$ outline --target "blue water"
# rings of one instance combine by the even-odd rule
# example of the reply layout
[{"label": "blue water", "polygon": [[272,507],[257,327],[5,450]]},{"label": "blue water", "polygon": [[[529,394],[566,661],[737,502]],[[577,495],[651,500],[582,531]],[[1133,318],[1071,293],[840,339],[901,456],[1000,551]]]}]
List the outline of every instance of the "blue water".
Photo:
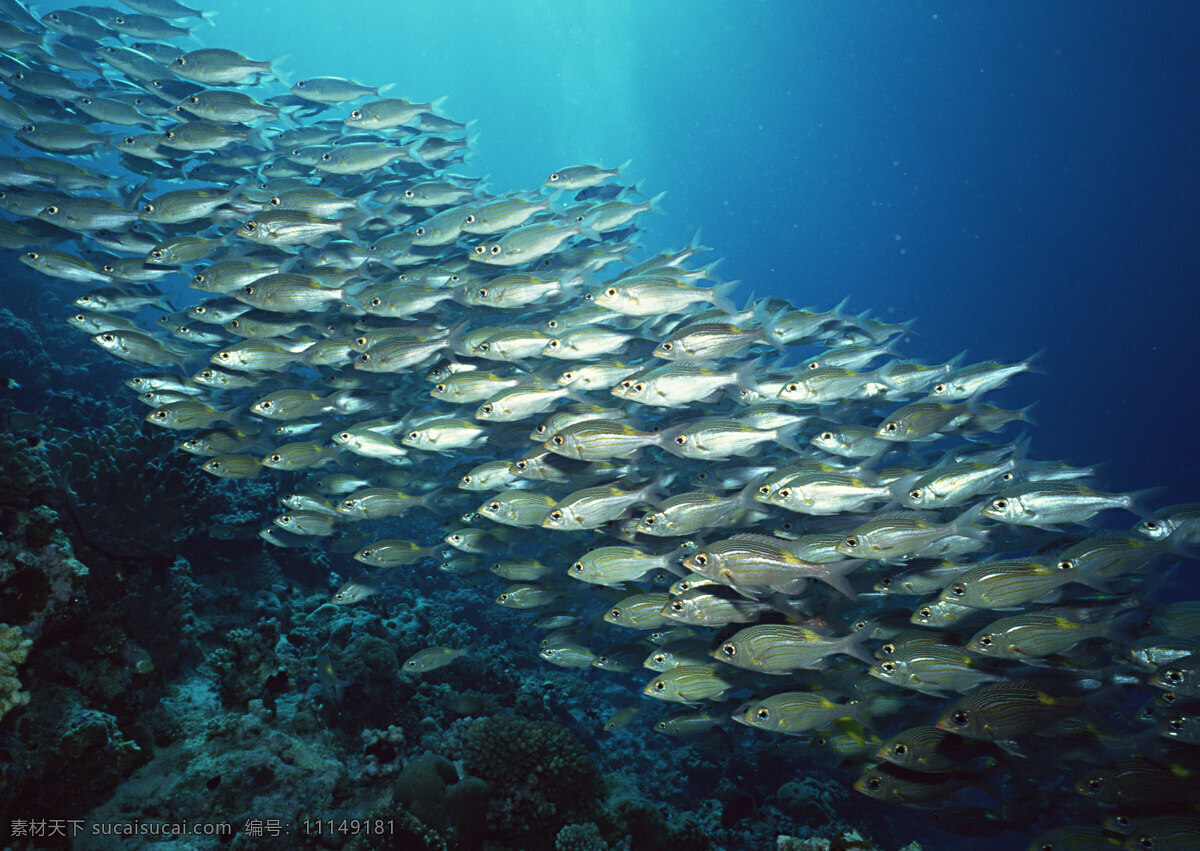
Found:
[{"label": "blue water", "polygon": [[1195,155],[1200,66],[1194,59],[1200,8],[1187,0],[1143,5],[1114,2],[678,2],[631,0],[586,3],[516,2],[213,2],[220,42],[259,58],[281,56],[292,79],[328,74],[397,85],[389,94],[423,100],[446,96],[446,114],[478,123],[469,172],[488,176],[493,191],[536,187],[553,169],[580,161],[617,165],[632,158],[629,172],[652,195],[665,190],[664,217],[643,217],[649,248],[684,244],[696,230],[724,261],[719,272],[752,292],[828,308],[849,294],[851,308],[894,321],[918,317],[904,353],[933,362],[968,348],[971,359],[1019,360],[1043,348],[1039,375],[1022,377],[1004,401],[1018,407],[1036,400],[1033,455],[1085,464],[1103,462],[1112,489],[1165,488],[1155,503],[1193,499],[1197,464],[1195,368],[1200,361],[1200,258],[1195,249],[1195,223],[1200,217],[1200,162]]}]

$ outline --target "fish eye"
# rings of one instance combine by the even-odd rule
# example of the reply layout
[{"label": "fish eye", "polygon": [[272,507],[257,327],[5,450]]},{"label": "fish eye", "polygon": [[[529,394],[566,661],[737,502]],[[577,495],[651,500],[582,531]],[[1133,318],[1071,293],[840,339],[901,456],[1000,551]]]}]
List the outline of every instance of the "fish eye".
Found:
[{"label": "fish eye", "polygon": [[827,442],[831,442],[835,439],[835,435],[830,431],[824,431],[819,437],[821,441]]},{"label": "fish eye", "polygon": [[493,244],[490,249],[490,253],[494,256],[500,254],[503,250],[501,245],[497,244]]},{"label": "fish eye", "polygon": [[217,470],[221,469],[222,463],[221,461],[214,459],[209,462],[208,467],[213,470]]},{"label": "fish eye", "polygon": [[721,646],[721,653],[725,656],[729,658],[735,657],[737,653],[737,646],[731,642],[727,642]]},{"label": "fish eye", "polygon": [[778,491],[777,496],[782,499],[786,500],[790,498],[792,494],[792,489],[784,487]]},{"label": "fish eye", "polygon": [[22,126],[22,132],[33,133],[37,131],[36,125],[32,124],[29,124]]},{"label": "fish eye", "polygon": [[684,435],[679,435],[674,438],[674,442],[678,445],[682,446],[687,443],[687,437]]},{"label": "fish eye", "polygon": [[361,119],[363,117],[363,113],[361,109],[355,109],[350,112],[350,118],[357,120]]},{"label": "fish eye", "polygon": [[610,287],[605,289],[604,294],[607,297],[612,298],[617,296],[618,290],[614,287]]},{"label": "fish eye", "polygon": [[1173,718],[1168,721],[1167,727],[1176,732],[1182,731],[1185,726],[1184,720],[1181,718]]},{"label": "fish eye", "polygon": [[329,152],[322,154],[321,158],[320,158],[322,162],[328,162],[332,160],[332,156]]},{"label": "fish eye", "polygon": [[485,254],[487,250],[484,245],[476,245],[473,250],[476,255],[481,255]]},{"label": "fish eye", "polygon": [[582,573],[584,570],[584,565],[580,562],[575,562],[570,566],[569,570],[576,573]]},{"label": "fish eye", "polygon": [[275,463],[282,461],[282,456],[278,453],[273,453],[269,456],[269,460]]},{"label": "fish eye", "polygon": [[30,252],[26,254],[26,258],[32,261],[36,261],[41,255],[37,252]]},{"label": "fish eye", "polygon": [[251,220],[244,223],[243,227],[245,231],[250,232],[254,232],[257,228],[259,224],[255,221]]},{"label": "fish eye", "polygon": [[135,137],[131,136],[126,136],[121,142],[126,145],[131,145],[135,144]]},{"label": "fish eye", "polygon": [[892,642],[888,642],[881,646],[880,652],[886,655],[890,655],[894,653],[896,649],[896,645]]},{"label": "fish eye", "polygon": [[644,382],[639,381],[633,385],[632,390],[637,393],[640,393],[644,391],[646,386]]},{"label": "fish eye", "polygon": [[699,553],[694,556],[692,560],[695,565],[702,567],[706,566],[709,561],[708,555],[704,553]]},{"label": "fish eye", "polygon": [[464,223],[469,224],[473,223],[477,220],[475,214],[469,214],[464,218]]},{"label": "fish eye", "polygon": [[786,392],[793,393],[797,392],[799,389],[799,383],[792,382],[792,383],[787,384],[785,388]]},{"label": "fish eye", "polygon": [[619,607],[611,609],[609,614],[611,618],[615,620],[620,619],[622,611]]},{"label": "fish eye", "polygon": [[890,434],[893,434],[897,432],[899,427],[896,422],[887,422],[884,427],[884,431]]},{"label": "fish eye", "polygon": [[241,327],[242,323],[240,319],[235,318],[229,322],[231,327],[236,329]]},{"label": "fish eye", "polygon": [[661,680],[656,680],[653,684],[654,691],[661,692],[665,689],[665,681]]},{"label": "fish eye", "polygon": [[45,208],[44,212],[45,212],[51,215],[57,215],[59,211],[58,206],[54,205],[50,205]]},{"label": "fish eye", "polygon": [[1177,669],[1169,669],[1163,674],[1163,679],[1167,682],[1173,684],[1181,684],[1184,678],[1181,670]]},{"label": "fish eye", "polygon": [[521,470],[525,470],[529,466],[529,462],[525,459],[519,459],[514,466]]},{"label": "fish eye", "polygon": [[653,526],[656,521],[655,515],[651,513],[646,515],[643,519],[642,524],[648,527]]},{"label": "fish eye", "polygon": [[242,288],[242,293],[248,296],[253,295],[255,291],[255,287],[252,285],[247,285]]},{"label": "fish eye", "polygon": [[882,782],[878,776],[869,777],[864,784],[865,788],[874,791],[876,791],[881,788]]},{"label": "fish eye", "polygon": [[926,620],[931,619],[933,615],[933,611],[930,607],[926,606],[919,609],[917,614],[921,619]]},{"label": "fish eye", "polygon": [[106,333],[101,335],[101,340],[105,342],[113,342],[115,339],[114,335],[110,333]]},{"label": "fish eye", "polygon": [[880,664],[880,668],[885,672],[890,674],[895,672],[896,668],[895,663],[891,661],[886,661]]},{"label": "fish eye", "polygon": [[[558,510],[553,510],[555,511],[550,512],[549,517],[551,520],[558,521],[562,520],[564,515],[562,511]],[[613,610],[618,612],[620,610]]]},{"label": "fish eye", "polygon": [[979,645],[983,647],[990,647],[993,645],[994,641],[991,635],[984,635],[979,638]]},{"label": "fish eye", "polygon": [[918,501],[922,498],[923,491],[918,488],[910,491],[908,495],[911,500]]},{"label": "fish eye", "polygon": [[350,433],[346,432],[342,432],[337,435],[337,439],[343,441],[347,441],[351,439]]},{"label": "fish eye", "polygon": [[1155,521],[1151,520],[1146,520],[1143,525],[1143,528],[1148,531],[1154,531],[1159,528],[1159,524]]},{"label": "fish eye", "polygon": [[1076,566],[1075,561],[1071,559],[1064,559],[1057,562],[1056,567],[1060,570],[1073,570]]},{"label": "fish eye", "polygon": [[226,351],[220,351],[217,356],[222,360],[226,361],[230,360],[232,356],[230,352]]},{"label": "fish eye", "polygon": [[168,417],[168,412],[162,409],[155,411],[152,415],[155,419],[160,420],[164,420]]},{"label": "fish eye", "polygon": [[1015,474],[1011,472],[1005,472],[1000,477],[1002,481],[1007,482],[1014,480]]},{"label": "fish eye", "polygon": [[555,172],[549,175],[549,181],[554,182],[559,181],[560,177],[559,173]]},{"label": "fish eye", "polygon": [[1102,790],[1104,783],[1104,776],[1097,776],[1086,779],[1086,788],[1093,793],[1098,793]]},{"label": "fish eye", "polygon": [[163,133],[163,137],[169,140],[174,139],[176,134],[173,130],[168,130]]},{"label": "fish eye", "polygon": [[1003,498],[996,498],[991,504],[993,509],[997,511],[1005,511],[1008,505],[1008,500]]},{"label": "fish eye", "polygon": [[562,435],[555,435],[550,441],[557,446],[561,446],[566,442]]},{"label": "fish eye", "polygon": [[269,205],[274,206],[279,206],[282,202],[280,197],[276,196],[271,198],[268,202]]},{"label": "fish eye", "polygon": [[969,711],[959,710],[951,715],[951,721],[957,726],[961,727],[965,726],[969,723],[970,717]]},{"label": "fish eye", "polygon": [[892,753],[897,756],[903,757],[907,753],[908,749],[906,745],[902,743],[898,743],[892,747]]},{"label": "fish eye", "polygon": [[844,539],[843,543],[846,547],[851,549],[859,547],[859,539],[855,536],[849,536]]},{"label": "fish eye", "polygon": [[408,439],[413,440],[417,440],[420,436],[420,432],[413,430],[407,435]]},{"label": "fish eye", "polygon": [[482,342],[477,348],[478,351],[485,352],[490,349],[490,344],[487,342]]},{"label": "fish eye", "polygon": [[767,720],[771,714],[767,708],[760,708],[756,711],[755,715],[758,720],[763,721]]},{"label": "fish eye", "polygon": [[151,259],[156,261],[162,259],[164,255],[163,251],[159,249],[155,249],[150,252]]},{"label": "fish eye", "polygon": [[956,596],[964,596],[966,593],[966,586],[962,583],[956,583],[951,586],[950,591]]},{"label": "fish eye", "polygon": [[494,410],[494,406],[490,403],[485,403],[480,409],[482,413],[487,414],[491,414]]},{"label": "fish eye", "polygon": [[935,385],[933,389],[934,394],[941,394],[945,393],[947,389],[947,385],[944,383],[940,383]]}]

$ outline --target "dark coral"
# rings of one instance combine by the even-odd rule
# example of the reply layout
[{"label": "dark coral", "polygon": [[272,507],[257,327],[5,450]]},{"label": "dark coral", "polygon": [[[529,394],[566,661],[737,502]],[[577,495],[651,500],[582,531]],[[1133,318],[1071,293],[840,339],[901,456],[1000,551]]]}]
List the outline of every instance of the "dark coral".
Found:
[{"label": "dark coral", "polygon": [[111,558],[121,560],[173,557],[181,542],[199,530],[217,505],[210,479],[196,467],[194,460],[174,448],[174,439],[167,433],[143,430],[140,423],[129,418],[116,425],[57,433],[47,441],[48,454],[59,478],[76,535],[88,548]]},{"label": "dark coral", "polygon": [[462,753],[468,770],[488,783],[493,792],[489,810],[488,838],[501,848],[552,849],[557,833],[566,824],[590,820],[598,807],[603,791],[602,776],[583,745],[568,729],[555,722],[531,720],[515,714],[504,714],[479,720],[469,725],[462,738]]}]

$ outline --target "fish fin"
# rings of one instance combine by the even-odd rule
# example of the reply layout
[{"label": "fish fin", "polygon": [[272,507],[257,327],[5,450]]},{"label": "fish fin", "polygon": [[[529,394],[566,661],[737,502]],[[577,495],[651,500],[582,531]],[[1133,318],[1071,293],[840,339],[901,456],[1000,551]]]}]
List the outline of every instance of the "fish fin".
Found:
[{"label": "fish fin", "polygon": [[711,289],[711,302],[714,306],[728,314],[735,315],[738,311],[731,298],[731,294],[740,281],[732,281],[719,284]]},{"label": "fish fin", "polygon": [[290,74],[280,70],[279,66],[290,58],[290,54],[285,54],[271,60],[269,64],[270,68],[268,74],[287,88],[290,84]]},{"label": "fish fin", "polygon": [[[839,562],[829,563],[821,566],[826,569],[819,578],[835,589],[841,594],[851,600],[857,600],[857,596],[847,577],[851,573],[858,568],[862,561],[854,558]],[[871,664],[875,664],[873,658]]]},{"label": "fish fin", "polygon": [[875,665],[878,661],[867,647],[867,643],[870,639],[869,630],[861,630],[845,636],[839,651],[869,665]]},{"label": "fish fin", "polygon": [[795,436],[801,432],[807,424],[804,422],[788,424],[777,430],[775,442],[792,452],[798,455],[802,455],[805,450],[795,441]]}]

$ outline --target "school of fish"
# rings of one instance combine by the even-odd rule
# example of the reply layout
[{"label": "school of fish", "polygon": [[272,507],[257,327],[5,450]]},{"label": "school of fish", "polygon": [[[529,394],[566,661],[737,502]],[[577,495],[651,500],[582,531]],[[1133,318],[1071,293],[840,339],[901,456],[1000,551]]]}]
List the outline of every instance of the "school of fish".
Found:
[{"label": "school of fish", "polygon": [[[128,382],[153,425],[179,432],[179,449],[216,478],[254,478],[282,471],[278,514],[265,518],[261,538],[275,546],[341,545],[362,567],[330,600],[353,606],[423,563],[453,575],[495,573],[495,604],[526,611],[547,664],[612,673],[635,687],[608,729],[643,723],[664,735],[703,740],[737,724],[825,749],[864,796],[924,810],[932,825],[959,836],[1038,833],[1030,848],[1200,848],[1200,605],[1169,590],[1194,567],[1200,504],[1146,510],[1136,495],[1103,491],[1091,470],[1033,458],[1018,430],[1027,413],[991,405],[988,394],[1031,368],[1031,361],[924,364],[897,351],[909,327],[764,297],[740,306],[700,243],[649,255],[636,242],[640,218],[659,209],[616,169],[577,164],[550,172],[538,191],[494,194],[460,170],[472,134],[433,102],[413,102],[335,75],[284,83],[271,61],[198,44],[205,15],[171,0],[122,0],[123,7],[83,6],[35,15],[17,0],[2,0],[0,124],[16,155],[0,157],[0,243],[30,268],[76,289],[71,334],[145,370]],[[439,520],[443,539],[405,540],[405,515],[418,509]],[[403,663],[414,674],[450,664],[464,651],[437,646]]]}]

